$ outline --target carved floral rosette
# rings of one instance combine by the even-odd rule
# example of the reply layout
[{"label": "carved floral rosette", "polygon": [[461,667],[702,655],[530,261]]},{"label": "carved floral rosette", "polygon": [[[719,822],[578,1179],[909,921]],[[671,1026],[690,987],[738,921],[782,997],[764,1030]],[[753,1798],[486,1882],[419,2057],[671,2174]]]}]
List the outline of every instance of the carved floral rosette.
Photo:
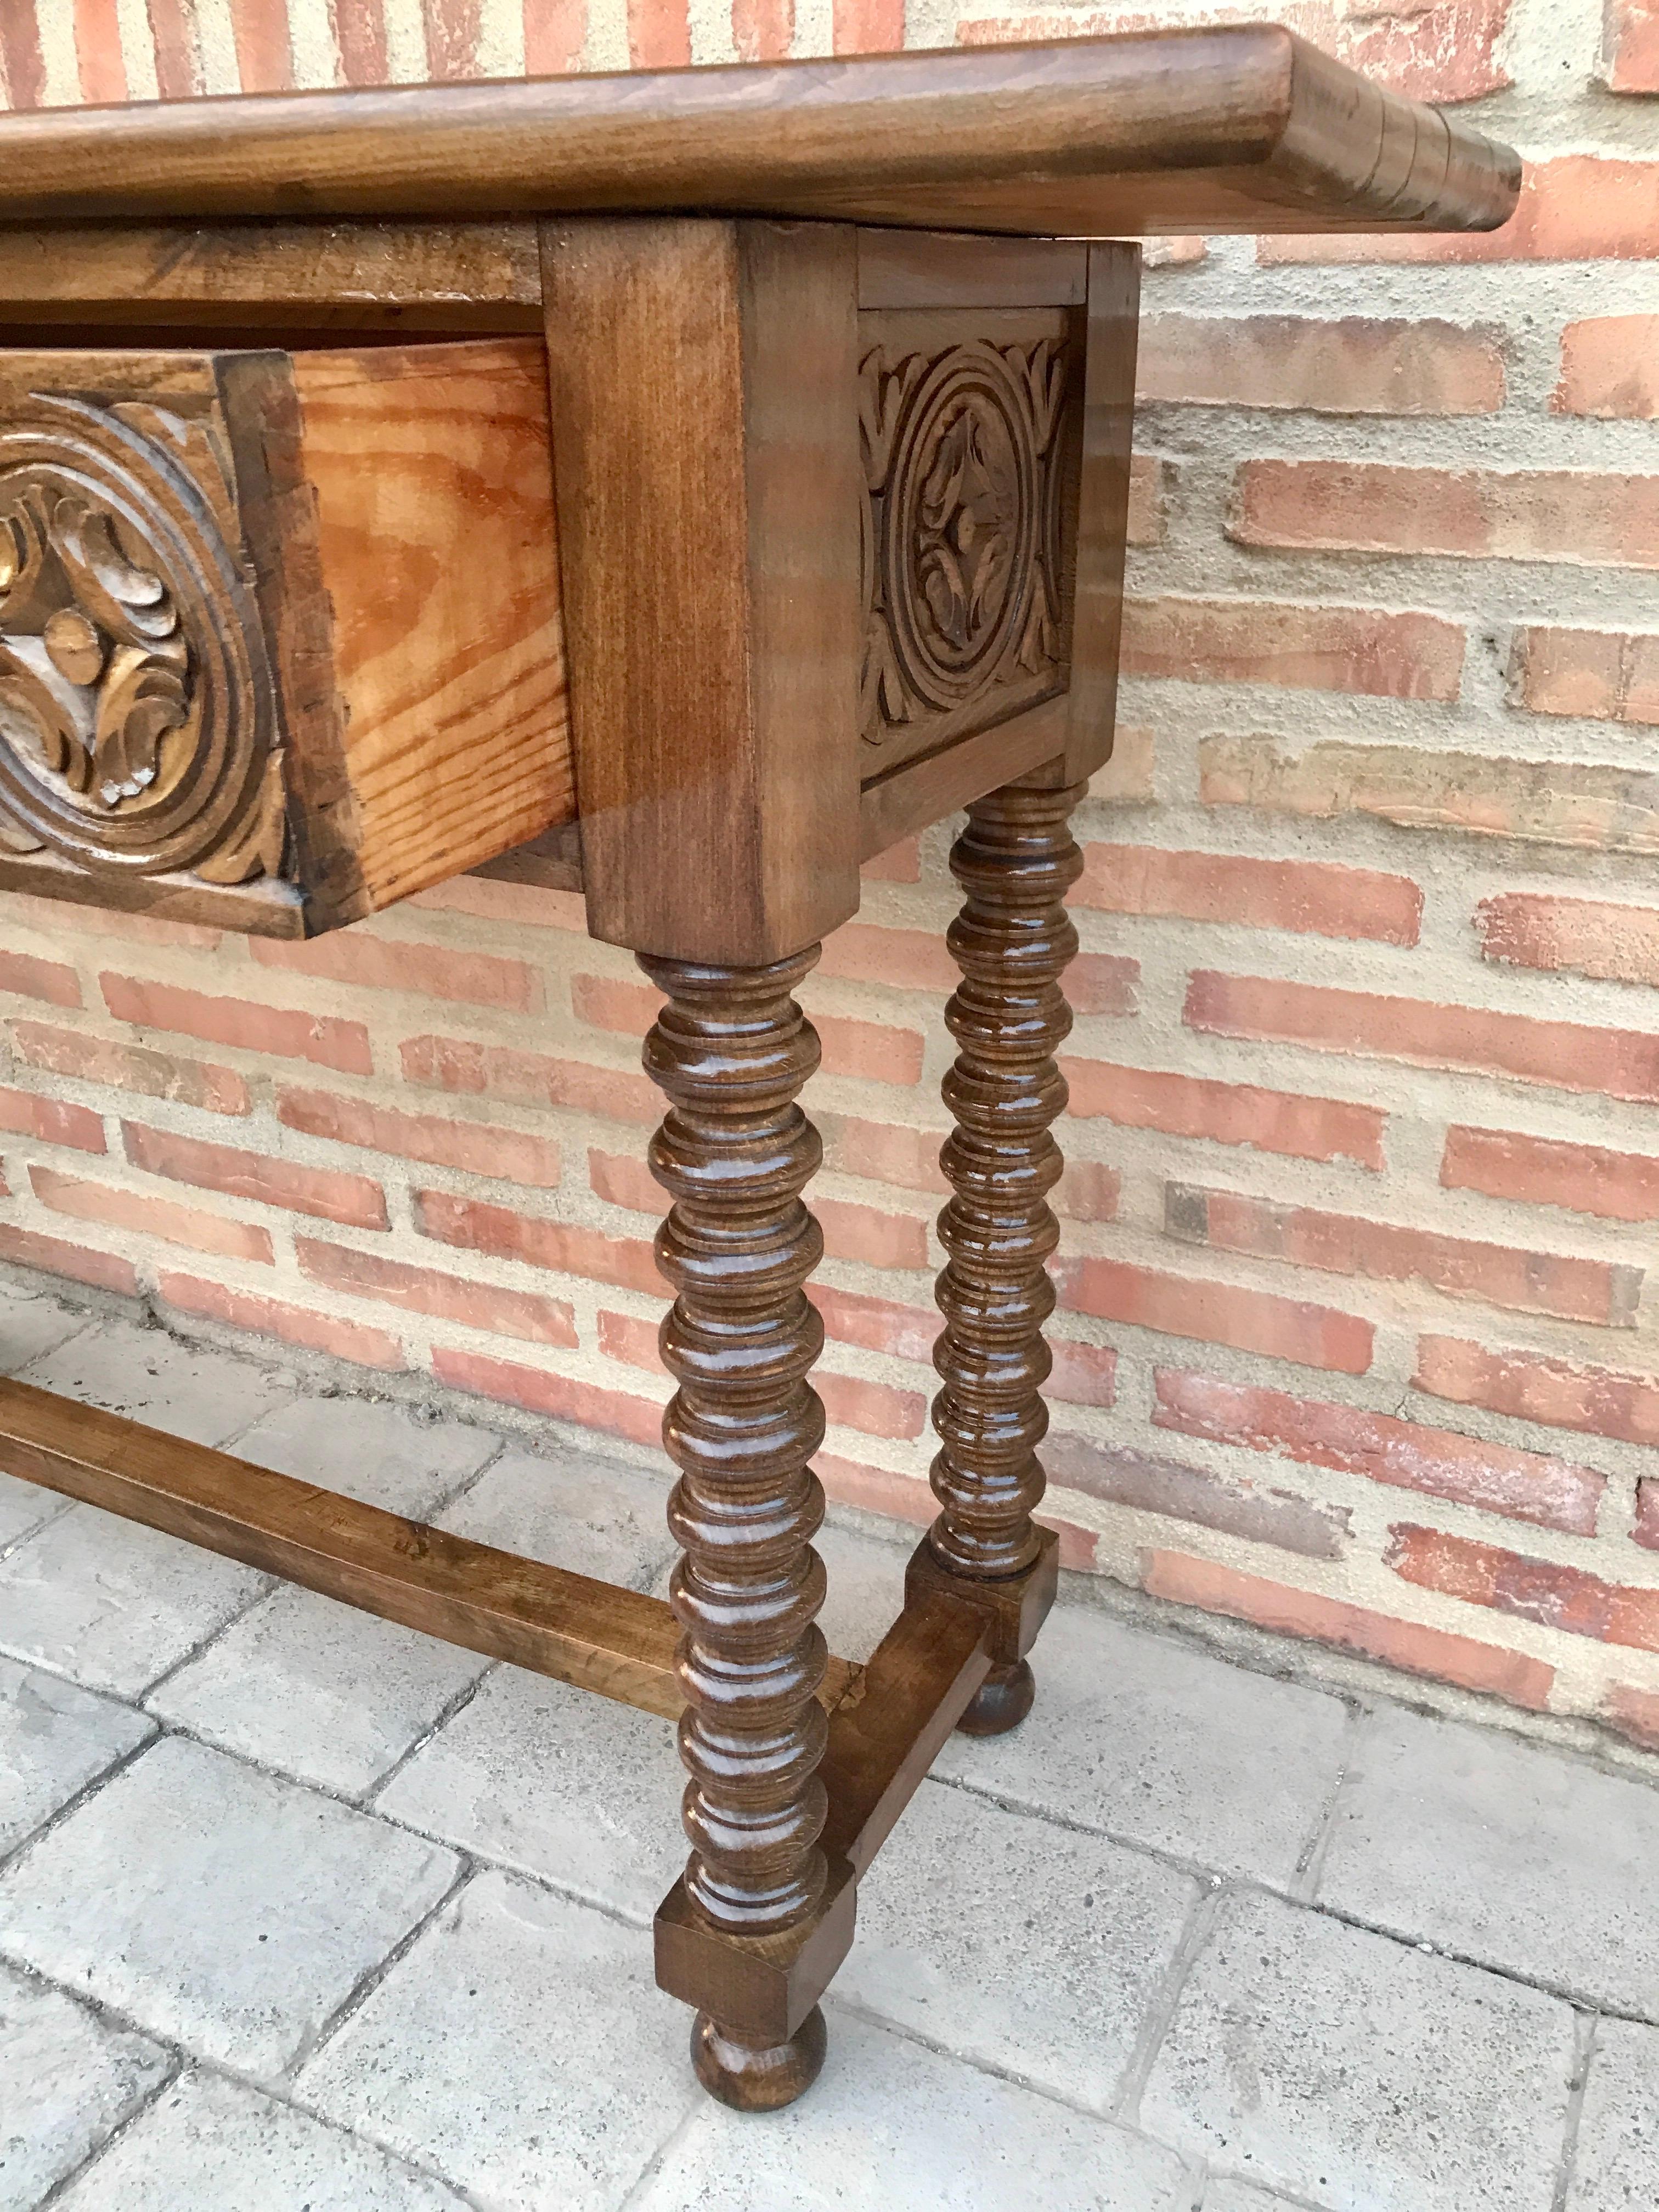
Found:
[{"label": "carved floral rosette", "polygon": [[1048,337],[1006,344],[981,340],[914,352],[878,344],[860,362],[860,428],[866,488],[863,550],[865,638],[860,724],[866,744],[889,747],[902,732],[905,753],[925,748],[929,726],[947,716],[951,732],[991,723],[1063,687],[1066,680],[1066,469],[1060,458],[1073,355],[1064,338]]},{"label": "carved floral rosette", "polygon": [[212,883],[234,884],[281,870],[284,841],[283,794],[270,681],[257,611],[229,543],[237,537],[234,505],[209,422],[141,401],[101,405],[64,395],[9,395],[0,410],[0,848],[70,860],[95,875],[149,876],[187,870]]}]

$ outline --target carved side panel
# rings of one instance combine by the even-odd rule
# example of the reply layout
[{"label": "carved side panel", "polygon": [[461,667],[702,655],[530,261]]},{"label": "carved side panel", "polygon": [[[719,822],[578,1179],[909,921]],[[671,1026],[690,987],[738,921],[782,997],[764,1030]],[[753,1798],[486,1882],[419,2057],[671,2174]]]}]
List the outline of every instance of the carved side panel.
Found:
[{"label": "carved side panel", "polygon": [[866,781],[957,738],[1008,719],[1066,690],[1069,673],[1084,349],[1076,318],[1060,311],[867,313],[860,316],[860,430],[866,489],[862,544],[865,617],[860,716]]},{"label": "carved side panel", "polygon": [[101,903],[150,903],[133,880],[159,878],[222,888],[281,876],[288,841],[275,693],[258,612],[247,582],[224,422],[210,374],[199,362],[151,356],[124,394],[43,386],[57,364],[51,356],[11,356],[0,382],[0,851],[11,857],[5,879],[22,886],[39,868],[46,889],[84,877],[86,897]]}]

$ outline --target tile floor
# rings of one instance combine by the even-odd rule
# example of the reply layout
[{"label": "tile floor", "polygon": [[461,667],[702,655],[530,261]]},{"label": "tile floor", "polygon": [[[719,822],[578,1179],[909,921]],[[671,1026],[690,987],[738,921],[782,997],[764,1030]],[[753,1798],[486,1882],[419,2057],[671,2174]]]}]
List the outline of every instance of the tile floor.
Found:
[{"label": "tile floor", "polygon": [[[742,2121],[704,2100],[685,2067],[686,2014],[651,1984],[649,1917],[679,1862],[678,1763],[668,1725],[406,1632],[0,1477],[0,2212],[1655,2212],[1659,2191],[1659,1785],[1488,1729],[1255,1673],[1069,1594],[1044,1632],[1037,1711],[1014,1737],[951,1744],[864,1887],[859,1940],[829,2003],[832,2055],[815,2091],[786,2114]],[[648,1589],[667,1569],[662,1485],[635,1467],[381,1401],[313,1395],[290,1370],[191,1344],[14,1283],[0,1288],[0,1370],[461,1530]],[[831,1644],[862,1656],[896,1607],[906,1543],[830,1528]]]}]

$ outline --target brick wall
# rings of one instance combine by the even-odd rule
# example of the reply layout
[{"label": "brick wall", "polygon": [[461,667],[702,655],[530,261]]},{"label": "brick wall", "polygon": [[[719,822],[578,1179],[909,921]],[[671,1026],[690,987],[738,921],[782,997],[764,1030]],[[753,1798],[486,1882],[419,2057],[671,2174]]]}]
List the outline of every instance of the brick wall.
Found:
[{"label": "brick wall", "polygon": [[[1290,15],[1322,43],[1418,94],[1468,101],[1529,156],[1522,216],[1492,240],[1181,243],[1152,254],[1122,739],[1080,818],[1085,844],[1049,1470],[1071,1564],[1659,1745],[1659,1339],[1647,1273],[1659,1217],[1659,625],[1653,612],[1659,545],[1659,13],[1634,1],[1453,0],[1397,14],[1299,0]],[[657,1108],[636,1061],[653,996],[623,957],[586,942],[574,900],[465,881],[305,951],[3,902],[0,1256],[155,1297],[164,1314],[274,1335],[650,1442],[661,1397],[644,1137]],[[811,52],[1111,27],[1089,12],[959,16],[925,1],[561,0],[107,0],[0,9],[0,56],[12,104]],[[870,870],[865,912],[832,941],[805,996],[827,1048],[810,1103],[824,1127],[826,1485],[842,1498],[921,1520],[946,964],[940,937],[953,903],[939,832]]]}]

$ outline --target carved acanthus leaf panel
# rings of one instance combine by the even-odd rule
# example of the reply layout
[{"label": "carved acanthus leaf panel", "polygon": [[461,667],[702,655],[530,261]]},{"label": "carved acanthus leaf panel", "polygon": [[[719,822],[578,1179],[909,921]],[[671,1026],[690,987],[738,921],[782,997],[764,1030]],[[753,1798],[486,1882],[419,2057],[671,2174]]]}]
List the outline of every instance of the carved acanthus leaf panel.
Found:
[{"label": "carved acanthus leaf panel", "polygon": [[0,389],[0,842],[10,852],[69,864],[95,879],[188,874],[222,885],[281,873],[286,850],[285,806],[273,689],[258,612],[244,578],[239,525],[222,428],[210,395],[186,389],[161,397],[86,396],[9,382]]},{"label": "carved acanthus leaf panel", "polygon": [[865,640],[860,721],[870,775],[1017,714],[1066,689],[1068,673],[1076,436],[1081,399],[1081,350],[1064,313],[947,315],[869,314],[861,319],[860,428],[866,492],[863,520]]}]

